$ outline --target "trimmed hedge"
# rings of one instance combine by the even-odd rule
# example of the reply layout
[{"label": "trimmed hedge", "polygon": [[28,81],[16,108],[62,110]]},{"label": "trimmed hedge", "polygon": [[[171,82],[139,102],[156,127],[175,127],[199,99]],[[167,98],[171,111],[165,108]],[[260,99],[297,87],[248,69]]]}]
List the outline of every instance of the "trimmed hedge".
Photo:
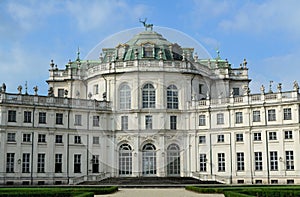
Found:
[{"label": "trimmed hedge", "polygon": [[185,189],[199,193],[223,193],[223,189],[217,188],[207,188],[206,186],[206,188],[191,186],[186,186]]},{"label": "trimmed hedge", "polygon": [[224,191],[224,193],[223,193],[225,197],[254,197],[251,195],[249,195],[237,192],[231,191]]}]

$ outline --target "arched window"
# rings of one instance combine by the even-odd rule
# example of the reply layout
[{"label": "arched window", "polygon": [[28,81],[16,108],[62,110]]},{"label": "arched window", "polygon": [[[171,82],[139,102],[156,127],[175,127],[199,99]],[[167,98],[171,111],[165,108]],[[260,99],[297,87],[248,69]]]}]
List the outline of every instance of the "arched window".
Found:
[{"label": "arched window", "polygon": [[176,86],[174,85],[170,85],[167,89],[167,108],[170,109],[178,109],[178,90]]},{"label": "arched window", "polygon": [[145,108],[155,108],[155,90],[152,84],[145,84],[142,90],[142,107]]},{"label": "arched window", "polygon": [[142,151],[142,163],[143,175],[152,175],[156,174],[156,149],[154,145],[150,143],[144,145]]},{"label": "arched window", "polygon": [[169,175],[173,175],[177,176],[180,175],[180,150],[179,146],[175,144],[172,144],[168,146],[167,151],[167,174]]},{"label": "arched window", "polygon": [[130,145],[126,144],[122,144],[119,149],[119,174],[122,175],[131,175],[132,173],[132,149]]},{"label": "arched window", "polygon": [[125,84],[123,84],[120,88],[120,109],[130,109],[131,107],[131,91],[129,86]]}]

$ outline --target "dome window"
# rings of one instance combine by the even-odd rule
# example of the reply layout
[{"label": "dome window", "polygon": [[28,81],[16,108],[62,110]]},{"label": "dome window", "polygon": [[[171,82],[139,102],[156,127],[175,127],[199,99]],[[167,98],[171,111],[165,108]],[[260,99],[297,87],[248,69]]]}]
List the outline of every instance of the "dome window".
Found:
[{"label": "dome window", "polygon": [[143,45],[143,57],[148,58],[153,58],[154,56],[154,46],[150,44],[147,44]]}]

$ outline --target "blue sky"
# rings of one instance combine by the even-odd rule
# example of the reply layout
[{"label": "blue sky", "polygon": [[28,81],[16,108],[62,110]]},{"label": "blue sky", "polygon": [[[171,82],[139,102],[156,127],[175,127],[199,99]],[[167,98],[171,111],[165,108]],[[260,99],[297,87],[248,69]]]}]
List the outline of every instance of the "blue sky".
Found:
[{"label": "blue sky", "polygon": [[34,94],[32,89],[36,84],[40,89],[39,94],[47,94],[47,85],[45,81],[48,77],[49,64],[51,59],[61,68],[71,59],[75,60],[77,50],[80,46],[81,58],[85,57],[97,44],[110,35],[123,30],[140,27],[139,18],[148,18],[148,22],[161,27],[176,29],[192,37],[203,45],[211,55],[215,56],[215,49],[219,49],[222,58],[227,58],[236,68],[246,57],[250,71],[249,74],[252,81],[250,86],[253,93],[259,91],[259,87],[264,84],[267,88],[270,80],[274,81],[274,90],[277,83],[283,83],[283,90],[291,90],[293,81],[299,79],[300,72],[298,60],[300,56],[300,1],[296,0],[227,0],[175,0],[171,1],[151,0],[126,0],[122,1],[116,0],[63,1],[57,0],[1,0],[0,5],[0,83],[6,82],[8,92],[17,92],[17,86],[21,84],[24,88],[25,81],[28,81],[28,92]]}]

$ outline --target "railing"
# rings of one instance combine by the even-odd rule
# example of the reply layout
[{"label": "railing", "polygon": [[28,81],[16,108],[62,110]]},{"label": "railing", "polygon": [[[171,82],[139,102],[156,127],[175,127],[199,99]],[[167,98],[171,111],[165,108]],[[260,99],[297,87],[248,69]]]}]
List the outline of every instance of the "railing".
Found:
[{"label": "railing", "polygon": [[108,174],[106,173],[99,173],[101,174],[93,175],[85,175],[83,176],[70,178],[70,184],[72,185],[76,185],[83,182],[88,181],[100,181],[108,177]]},{"label": "railing", "polygon": [[221,176],[213,174],[206,174],[198,172],[192,172],[192,177],[198,179],[202,181],[216,181],[220,183],[230,183],[230,177]]}]

